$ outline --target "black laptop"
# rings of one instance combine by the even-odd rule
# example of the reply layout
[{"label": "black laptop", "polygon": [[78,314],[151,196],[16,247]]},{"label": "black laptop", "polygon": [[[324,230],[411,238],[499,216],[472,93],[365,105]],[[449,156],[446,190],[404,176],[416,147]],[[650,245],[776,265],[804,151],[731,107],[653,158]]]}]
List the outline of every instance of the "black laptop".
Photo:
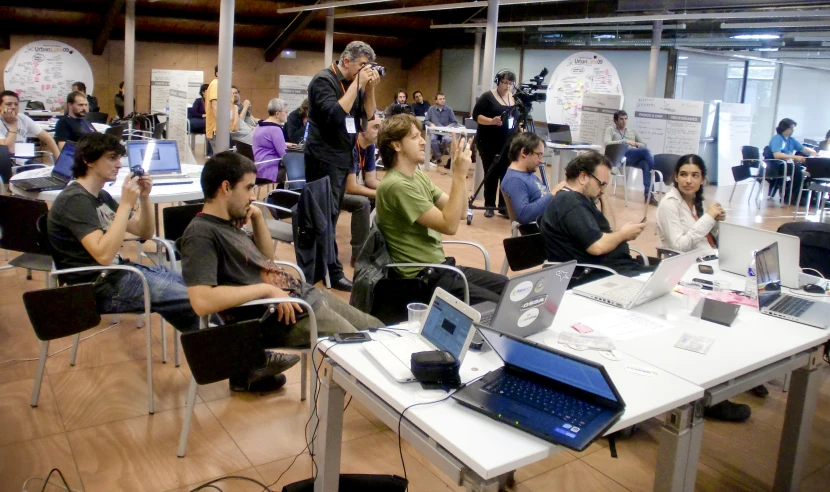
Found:
[{"label": "black laptop", "polygon": [[12,184],[21,189],[27,192],[36,192],[52,190],[60,190],[66,187],[72,179],[72,168],[74,163],[75,147],[75,142],[66,141],[62,150],[53,168],[50,176],[27,178],[12,180]]},{"label": "black laptop", "polygon": [[479,380],[463,388],[452,395],[456,401],[494,419],[525,431],[547,441],[581,452],[609,429],[623,414],[625,405],[614,384],[603,366],[531,341],[518,338],[491,328],[479,327],[480,333],[504,362],[504,366],[487,374]]},{"label": "black laptop", "polygon": [[572,139],[570,126],[566,124],[558,124],[548,123],[548,141],[555,143],[567,145],[593,145],[586,142],[574,142]]}]

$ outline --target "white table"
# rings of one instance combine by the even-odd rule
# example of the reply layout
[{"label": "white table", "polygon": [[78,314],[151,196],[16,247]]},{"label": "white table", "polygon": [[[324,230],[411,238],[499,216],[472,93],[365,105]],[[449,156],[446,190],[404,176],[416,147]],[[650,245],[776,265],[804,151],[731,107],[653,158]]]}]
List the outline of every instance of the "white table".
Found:
[{"label": "white table", "polygon": [[[449,399],[443,402],[415,407],[407,411],[401,429],[402,437],[454,481],[470,490],[495,491],[511,480],[513,471],[562,451],[560,447],[491,419]],[[318,405],[321,428],[315,446],[319,470],[314,491],[336,491],[339,478],[344,392],[348,392],[393,430],[397,431],[400,411],[415,403],[439,400],[447,395],[442,391],[423,391],[418,383],[401,384],[395,381],[368,355],[360,343],[333,346],[326,341],[319,350],[326,353],[320,372],[321,389]],[[703,389],[630,356],[624,356],[623,362],[612,362],[595,353],[579,352],[579,356],[604,364],[626,404],[625,414],[608,432],[614,432],[702,398]],[[484,353],[468,352],[461,369],[461,381],[469,381],[502,365],[494,351]],[[656,376],[645,377],[625,368],[632,365],[656,372]],[[378,332],[373,337],[393,337],[388,333]]]},{"label": "white table", "polygon": [[431,153],[431,134],[451,136],[456,133],[463,133],[467,135],[476,135],[477,130],[473,129],[469,129],[463,126],[457,127],[446,127],[432,126],[427,123],[425,125],[425,138],[426,142],[425,151],[425,164],[430,163]]},{"label": "white table", "polygon": [[[603,152],[603,147],[599,145],[569,145],[550,142],[545,141],[546,148],[552,149],[554,155],[554,159],[551,163],[551,174],[550,183],[558,183],[564,179],[564,170],[567,163],[574,158],[579,151],[584,151],[593,150],[599,152]],[[563,154],[565,154],[565,158],[566,164],[562,166]]]}]

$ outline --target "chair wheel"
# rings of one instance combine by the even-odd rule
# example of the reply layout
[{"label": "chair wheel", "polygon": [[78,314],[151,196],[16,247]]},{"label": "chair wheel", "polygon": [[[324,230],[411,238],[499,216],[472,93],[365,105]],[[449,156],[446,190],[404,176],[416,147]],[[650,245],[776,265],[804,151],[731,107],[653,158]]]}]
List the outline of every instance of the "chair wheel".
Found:
[{"label": "chair wheel", "polygon": [[471,225],[473,217],[472,211],[470,209],[467,214],[466,221],[467,225]]}]

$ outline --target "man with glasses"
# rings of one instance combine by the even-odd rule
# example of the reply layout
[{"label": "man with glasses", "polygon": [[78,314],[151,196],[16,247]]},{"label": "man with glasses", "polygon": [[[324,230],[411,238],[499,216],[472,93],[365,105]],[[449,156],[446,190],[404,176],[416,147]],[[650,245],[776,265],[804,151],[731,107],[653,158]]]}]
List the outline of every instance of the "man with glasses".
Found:
[{"label": "man with glasses", "polygon": [[551,193],[535,174],[540,165],[544,162],[544,142],[539,136],[531,132],[525,132],[516,136],[511,143],[508,154],[511,163],[501,184],[501,190],[510,200],[516,221],[523,225],[535,224],[553,198],[554,194],[565,185],[565,181],[561,183]]},{"label": "man with glasses", "polygon": [[[548,261],[559,262],[575,259],[580,263],[607,266],[619,274],[633,276],[650,270],[631,257],[628,241],[636,239],[645,228],[646,223],[626,223],[617,229],[613,210],[604,192],[611,178],[611,164],[606,156],[592,151],[579,155],[567,165],[565,184],[550,202],[539,222]],[[596,269],[589,272],[579,272],[573,276],[580,283],[591,281],[610,273]],[[572,281],[571,286],[577,285]]]}]

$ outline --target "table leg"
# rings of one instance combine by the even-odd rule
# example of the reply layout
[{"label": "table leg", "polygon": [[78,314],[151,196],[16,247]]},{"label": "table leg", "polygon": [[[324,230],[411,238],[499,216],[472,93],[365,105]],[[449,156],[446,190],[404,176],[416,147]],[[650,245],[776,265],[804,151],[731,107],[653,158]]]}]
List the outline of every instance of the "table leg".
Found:
[{"label": "table leg", "polygon": [[156,232],[156,237],[161,237],[160,234],[160,228],[159,209],[159,205],[158,203],[154,203],[155,220]]},{"label": "table leg", "polygon": [[462,484],[467,492],[498,492],[505,489],[509,483],[511,483],[513,479],[513,471],[500,476],[488,479],[483,479],[469,470],[466,471],[462,479],[463,483]]},{"label": "table leg", "polygon": [[703,434],[703,400],[684,405],[667,413],[665,424],[661,427],[657,466],[653,491],[658,492],[690,492],[694,490]]},{"label": "table leg", "polygon": [[337,492],[339,485],[344,401],[345,391],[332,378],[332,368],[328,361],[324,359],[319,383],[321,387],[318,402],[319,431],[315,443],[315,452],[318,472],[314,487],[314,492]]},{"label": "table leg", "polygon": [[778,460],[773,491],[797,491],[800,487],[812,423],[819,391],[820,381],[818,368],[822,360],[822,347],[818,347],[812,351],[807,365],[792,372],[783,430],[779,450]]},{"label": "table leg", "polygon": [[428,171],[430,167],[431,151],[431,145],[430,126],[427,124],[425,124],[425,139],[426,143],[425,148],[425,159],[424,164]]}]

